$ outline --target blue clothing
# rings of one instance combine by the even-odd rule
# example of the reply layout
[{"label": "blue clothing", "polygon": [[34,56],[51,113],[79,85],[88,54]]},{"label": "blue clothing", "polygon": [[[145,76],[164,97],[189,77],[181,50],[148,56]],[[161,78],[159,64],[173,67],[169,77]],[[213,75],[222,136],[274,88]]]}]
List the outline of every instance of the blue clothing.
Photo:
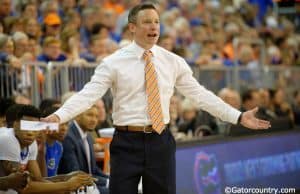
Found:
[{"label": "blue clothing", "polygon": [[0,63],[4,63],[8,61],[8,57],[9,55],[8,54],[4,52],[0,52]]},{"label": "blue clothing", "polygon": [[61,159],[63,150],[63,147],[61,143],[57,141],[55,141],[53,145],[48,145],[46,142],[46,154],[45,156],[47,168],[48,177],[49,177],[57,175],[57,171],[59,163]]},{"label": "blue clothing", "polygon": [[259,10],[258,11],[258,18],[260,21],[261,22],[262,22],[265,15],[268,9],[268,7],[271,7],[271,9],[273,5],[273,1],[271,0],[249,0],[247,1],[251,4],[257,4]]},{"label": "blue clothing", "polygon": [[95,56],[92,54],[88,52],[84,52],[86,53],[81,53],[80,56],[80,58],[82,58],[86,60],[88,62],[96,62],[97,61]]},{"label": "blue clothing", "polygon": [[51,59],[47,56],[44,54],[42,54],[37,57],[37,61],[45,62],[47,63],[51,61],[62,62],[66,60],[67,58],[65,55],[61,54],[55,59]]}]

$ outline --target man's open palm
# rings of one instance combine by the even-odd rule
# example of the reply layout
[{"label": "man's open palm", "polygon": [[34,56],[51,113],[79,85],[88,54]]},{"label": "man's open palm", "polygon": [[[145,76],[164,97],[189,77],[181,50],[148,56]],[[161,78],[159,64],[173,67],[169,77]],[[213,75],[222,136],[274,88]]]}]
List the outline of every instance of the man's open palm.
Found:
[{"label": "man's open palm", "polygon": [[243,125],[245,127],[256,130],[265,129],[267,129],[271,127],[271,125],[269,121],[263,120],[256,118],[255,114],[257,113],[258,109],[258,107],[254,108],[254,109],[244,112],[241,119],[241,125]]}]

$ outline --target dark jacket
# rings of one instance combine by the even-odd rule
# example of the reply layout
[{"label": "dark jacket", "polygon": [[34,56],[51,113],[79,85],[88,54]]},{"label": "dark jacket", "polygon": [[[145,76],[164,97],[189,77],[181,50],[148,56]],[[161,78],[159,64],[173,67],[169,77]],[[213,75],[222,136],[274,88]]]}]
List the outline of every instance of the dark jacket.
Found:
[{"label": "dark jacket", "polygon": [[[83,142],[79,132],[75,124],[73,122],[70,126],[69,130],[63,142],[62,141],[63,147],[63,154],[59,165],[58,172],[60,174],[64,174],[80,170],[89,173],[89,169],[86,157],[86,155]],[[103,173],[96,165],[96,161],[94,153],[93,145],[93,141],[91,136],[92,135],[88,134],[87,138],[90,150],[90,155],[91,167],[92,175],[98,179],[97,185],[104,187],[106,186],[106,181],[107,183],[108,176]]]}]

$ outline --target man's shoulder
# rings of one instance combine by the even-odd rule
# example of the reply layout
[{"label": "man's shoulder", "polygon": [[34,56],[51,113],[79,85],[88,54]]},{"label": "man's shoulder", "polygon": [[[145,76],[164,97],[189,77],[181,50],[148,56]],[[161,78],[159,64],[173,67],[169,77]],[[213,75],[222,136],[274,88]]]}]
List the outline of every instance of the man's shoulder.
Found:
[{"label": "man's shoulder", "polygon": [[108,56],[103,59],[103,62],[106,63],[111,64],[115,64],[115,62],[120,61],[118,62],[122,61],[127,60],[131,58],[136,58],[136,54],[132,48],[132,44],[130,44],[126,46],[115,51],[115,52]]},{"label": "man's shoulder", "polygon": [[155,45],[154,47],[154,51],[158,53],[161,56],[174,60],[182,60],[184,59],[180,56],[162,47],[158,45]]},{"label": "man's shoulder", "polygon": [[0,135],[0,160],[17,161],[20,153],[20,146],[18,141],[13,133],[9,132],[1,132]]},{"label": "man's shoulder", "polygon": [[13,145],[11,146],[16,146],[19,145],[15,143],[17,143],[17,139],[14,134],[11,130],[12,129],[8,129],[8,128],[6,129],[2,129],[4,130],[0,132],[0,145],[10,146]]}]

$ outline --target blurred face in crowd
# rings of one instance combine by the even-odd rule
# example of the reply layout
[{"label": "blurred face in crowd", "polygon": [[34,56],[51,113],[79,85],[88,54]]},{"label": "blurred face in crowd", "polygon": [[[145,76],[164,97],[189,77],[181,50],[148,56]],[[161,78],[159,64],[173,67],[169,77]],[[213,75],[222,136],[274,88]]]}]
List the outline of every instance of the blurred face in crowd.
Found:
[{"label": "blurred face in crowd", "polygon": [[62,7],[64,7],[66,9],[73,9],[76,5],[76,4],[75,0],[63,0],[62,3]]},{"label": "blurred face in crowd", "polygon": [[76,117],[76,120],[79,126],[80,126],[82,130],[87,132],[88,131],[93,131],[96,127],[98,123],[98,110],[96,106],[93,106],[93,107],[89,109],[83,113]]},{"label": "blurred face in crowd", "polygon": [[281,105],[285,100],[285,96],[283,95],[285,95],[283,90],[279,89],[278,89],[275,94],[274,97],[274,103],[278,105]]},{"label": "blurred face in crowd", "polygon": [[157,43],[159,37],[160,31],[160,23],[159,16],[156,10],[152,9],[146,9],[139,11],[136,16],[136,22],[134,23],[129,23],[129,27],[130,31],[134,34],[134,38],[135,42],[145,49],[150,49],[153,45]]},{"label": "blurred face in crowd", "polygon": [[14,53],[14,43],[11,38],[9,38],[2,49],[1,50],[6,53],[10,55],[13,55]]},{"label": "blurred face in crowd", "polygon": [[22,55],[23,55],[27,52],[28,46],[28,38],[24,38],[22,39],[21,39],[15,42],[15,56],[18,57],[22,57]]},{"label": "blurred face in crowd", "polygon": [[11,0],[0,0],[0,16],[8,16],[10,14],[11,10]]},{"label": "blurred face in crowd", "polygon": [[61,44],[59,43],[52,43],[44,47],[44,52],[49,58],[53,59],[57,59],[61,53]]},{"label": "blurred face in crowd", "polygon": [[92,13],[90,14],[85,16],[84,21],[83,19],[84,23],[84,26],[89,30],[91,30],[93,26],[97,21],[96,13]]},{"label": "blurred face in crowd", "polygon": [[[32,144],[39,134],[39,131],[34,131],[20,130],[20,121],[17,121],[13,123],[13,127],[15,132],[15,135],[19,141],[21,148],[22,148],[26,147]],[[28,116],[22,116],[24,117],[20,120],[35,121],[39,121],[39,118],[32,117]]]},{"label": "blurred face in crowd", "polygon": [[37,23],[36,19],[32,18],[27,22],[27,24],[25,28],[25,32],[29,35],[33,37],[36,37],[39,32],[40,29],[39,28],[38,21]]},{"label": "blurred face in crowd", "polygon": [[102,23],[110,28],[112,28],[116,25],[117,17],[118,17],[116,13],[112,10],[107,10],[103,9],[99,14],[100,14],[101,22]]},{"label": "blurred face in crowd", "polygon": [[60,32],[61,26],[60,24],[57,24],[53,25],[46,25],[46,35],[49,36],[54,36],[54,37],[58,36]]},{"label": "blurred face in crowd", "polygon": [[52,138],[50,139],[56,140],[62,142],[64,139],[67,133],[68,129],[68,123],[63,123],[65,124],[60,124],[59,127],[59,131],[57,132],[52,133],[47,135],[47,138]]},{"label": "blurred face in crowd", "polygon": [[36,54],[37,56],[37,51],[38,47],[37,42],[35,39],[29,39],[28,44],[28,52],[29,52],[35,56]]},{"label": "blurred face in crowd", "polygon": [[268,91],[269,90],[262,89],[259,91],[260,97],[261,106],[264,107],[268,108],[270,105],[270,95]]},{"label": "blurred face in crowd", "polygon": [[159,45],[169,51],[172,51],[174,47],[174,42],[172,38],[173,37],[166,37],[162,39],[159,43]]},{"label": "blurred face in crowd", "polygon": [[107,39],[96,39],[96,41],[95,39],[91,45],[90,50],[93,55],[97,57],[98,56],[103,56],[107,54],[108,54],[109,51],[108,50]]},{"label": "blurred face in crowd", "polygon": [[26,18],[35,18],[33,19],[37,18],[37,8],[35,4],[30,4],[26,5],[26,6],[23,12],[23,17]]}]

